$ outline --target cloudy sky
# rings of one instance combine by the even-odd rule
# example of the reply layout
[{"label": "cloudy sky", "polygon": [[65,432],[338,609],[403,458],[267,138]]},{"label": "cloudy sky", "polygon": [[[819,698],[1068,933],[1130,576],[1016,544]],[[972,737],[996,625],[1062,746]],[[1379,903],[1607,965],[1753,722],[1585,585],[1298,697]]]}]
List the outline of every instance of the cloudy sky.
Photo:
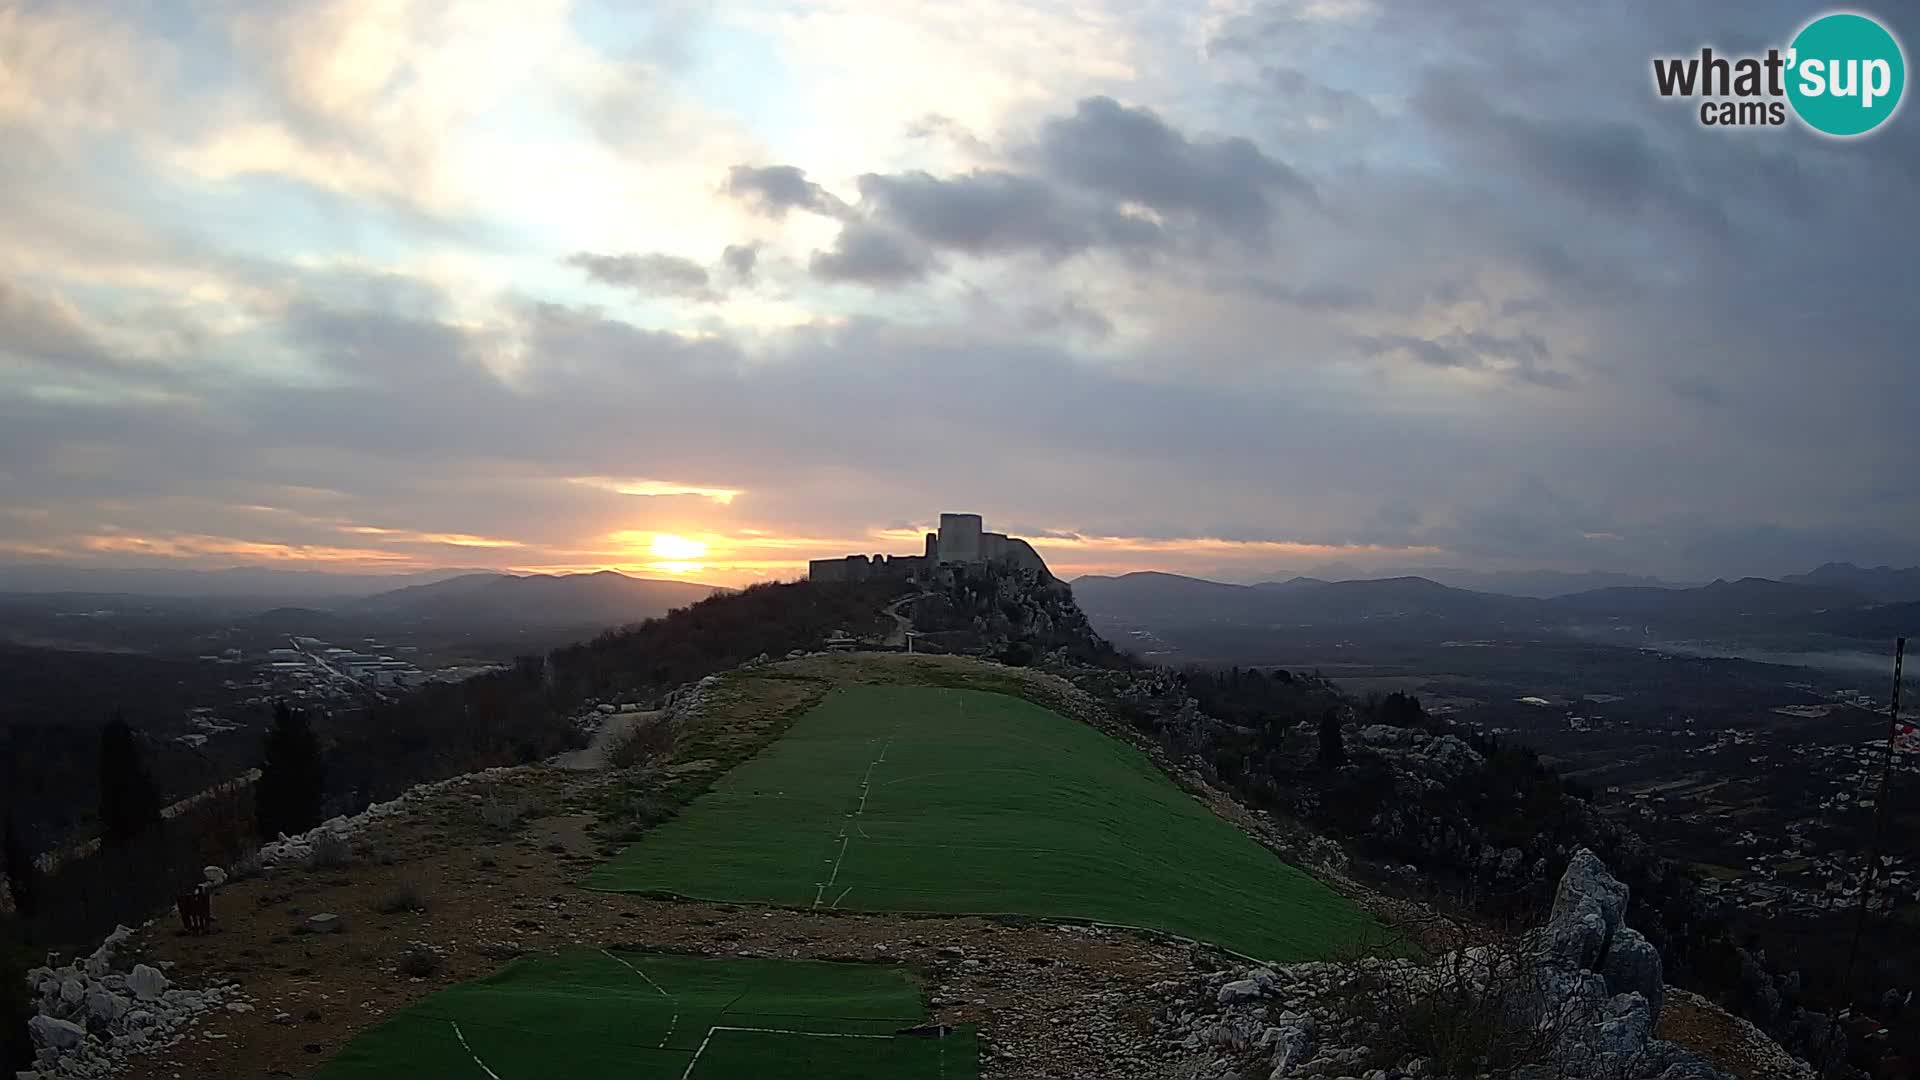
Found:
[{"label": "cloudy sky", "polygon": [[1249,580],[1318,563],[1623,570],[1683,577],[1794,572],[1827,560],[1920,563],[1920,227],[1920,116],[1910,107],[1868,138],[1830,141],[1800,128],[1712,129],[1650,88],[1653,55],[1782,45],[1819,7],[1760,2],[1529,5],[1500,0],[906,0],[636,4],[606,0],[0,1],[0,559],[199,566],[619,568],[729,583],[794,575],[809,556],[911,550],[940,510],[967,510],[1034,542],[1063,574],[1153,567]]}]

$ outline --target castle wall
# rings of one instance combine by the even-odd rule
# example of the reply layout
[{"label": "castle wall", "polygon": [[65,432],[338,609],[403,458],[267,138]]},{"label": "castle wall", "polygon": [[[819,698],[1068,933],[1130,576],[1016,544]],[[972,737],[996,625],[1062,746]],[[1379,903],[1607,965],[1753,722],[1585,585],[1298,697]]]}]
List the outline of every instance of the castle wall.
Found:
[{"label": "castle wall", "polygon": [[941,514],[939,532],[925,534],[924,554],[915,556],[872,555],[850,555],[842,558],[810,560],[809,577],[812,581],[856,582],[885,577],[907,577],[923,574],[937,564],[956,563],[1004,562],[1050,577],[1044,561],[1026,541],[1003,534],[983,531],[981,516],[976,514]]}]

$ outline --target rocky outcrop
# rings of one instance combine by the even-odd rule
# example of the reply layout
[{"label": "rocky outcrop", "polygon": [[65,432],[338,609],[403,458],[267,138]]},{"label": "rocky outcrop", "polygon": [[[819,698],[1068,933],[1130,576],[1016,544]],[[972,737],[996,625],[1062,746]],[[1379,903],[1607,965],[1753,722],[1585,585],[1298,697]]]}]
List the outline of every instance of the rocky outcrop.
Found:
[{"label": "rocky outcrop", "polygon": [[1153,1030],[1165,1051],[1192,1059],[1196,1076],[1270,1079],[1371,1076],[1378,1080],[1456,1075],[1512,1077],[1516,1080],[1725,1080],[1699,1057],[1652,1036],[1665,997],[1658,952],[1622,921],[1629,894],[1598,859],[1583,848],[1561,880],[1553,912],[1545,927],[1515,940],[1465,949],[1422,960],[1381,959],[1219,971],[1192,979],[1158,984]]},{"label": "rocky outcrop", "polygon": [[139,963],[126,970],[118,955],[134,934],[124,925],[108,936],[96,951],[78,963],[34,968],[26,976],[39,1010],[27,1023],[36,1048],[35,1067],[21,1076],[50,1079],[58,1077],[99,1078],[119,1072],[130,1054],[173,1045],[200,1016],[221,1009],[244,1011],[252,1006],[234,983],[197,990],[175,986],[159,968]]}]

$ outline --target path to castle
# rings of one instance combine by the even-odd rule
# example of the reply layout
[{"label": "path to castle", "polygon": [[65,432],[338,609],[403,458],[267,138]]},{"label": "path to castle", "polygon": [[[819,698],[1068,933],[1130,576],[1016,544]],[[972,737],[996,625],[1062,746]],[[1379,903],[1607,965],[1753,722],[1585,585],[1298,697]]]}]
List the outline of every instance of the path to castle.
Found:
[{"label": "path to castle", "polygon": [[899,599],[887,607],[886,613],[893,618],[896,624],[885,640],[885,645],[904,647],[907,642],[907,633],[912,630],[911,617],[902,613],[901,608],[906,605],[932,595],[931,593],[924,592]]}]

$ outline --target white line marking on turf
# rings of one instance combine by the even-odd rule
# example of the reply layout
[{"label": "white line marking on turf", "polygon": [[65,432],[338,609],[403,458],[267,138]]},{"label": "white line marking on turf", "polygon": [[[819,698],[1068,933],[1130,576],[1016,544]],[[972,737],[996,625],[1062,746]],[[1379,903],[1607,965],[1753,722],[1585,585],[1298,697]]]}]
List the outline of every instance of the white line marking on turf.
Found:
[{"label": "white line marking on turf", "polygon": [[500,1080],[499,1076],[490,1069],[474,1052],[468,1043],[457,1022],[448,1020],[462,1046],[467,1051],[474,1062],[491,1080]]},{"label": "white line marking on turf", "polygon": [[784,1029],[731,1026],[715,1026],[709,1028],[703,1040],[683,1074],[681,1080],[689,1080],[700,1058],[717,1032],[761,1033],[801,1037],[892,1040],[894,1035],[812,1032]]},{"label": "white line marking on turf", "polygon": [[677,1004],[668,992],[638,967],[605,949],[600,949],[602,953],[632,971],[676,1007],[666,1033],[658,1045],[659,1048],[664,1048],[670,1040],[677,1027],[678,1019]]},{"label": "white line marking on turf", "polygon": [[837,910],[840,904],[852,890],[853,886],[848,886],[832,904],[829,910]]},{"label": "white line marking on turf", "polygon": [[[847,815],[836,838],[842,842],[837,858],[833,859],[833,870],[826,882],[816,882],[816,896],[812,906],[816,910],[824,900],[826,890],[835,884],[851,839],[848,833],[848,821],[863,837],[867,836],[858,819],[863,814],[870,794],[874,767],[884,762],[894,737],[890,735],[883,746],[879,756],[869,764],[863,777],[860,801],[855,811]],[[833,906],[837,907],[838,899]]]}]

